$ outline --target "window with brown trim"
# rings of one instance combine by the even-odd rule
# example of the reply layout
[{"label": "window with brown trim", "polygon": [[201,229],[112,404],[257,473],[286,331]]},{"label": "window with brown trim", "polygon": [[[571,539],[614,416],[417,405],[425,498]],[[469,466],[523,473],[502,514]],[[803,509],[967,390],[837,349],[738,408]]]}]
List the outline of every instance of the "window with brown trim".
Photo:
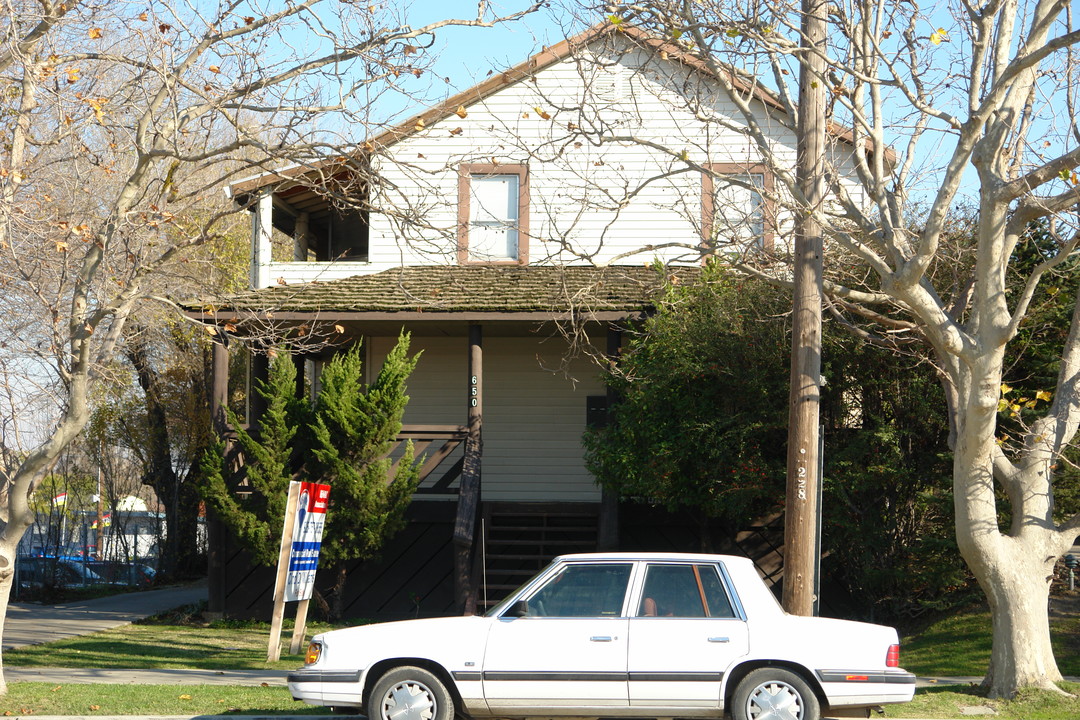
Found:
[{"label": "window with brown trim", "polygon": [[459,166],[458,187],[458,212],[457,251],[459,264],[527,264],[529,252],[529,187],[527,166],[518,164],[463,164]]},{"label": "window with brown trim", "polygon": [[762,249],[771,250],[774,242],[775,228],[774,210],[768,199],[774,194],[774,177],[764,164],[713,163],[705,166],[707,171],[702,173],[702,235],[706,247],[717,252],[724,252],[725,246],[744,247],[750,242]]}]

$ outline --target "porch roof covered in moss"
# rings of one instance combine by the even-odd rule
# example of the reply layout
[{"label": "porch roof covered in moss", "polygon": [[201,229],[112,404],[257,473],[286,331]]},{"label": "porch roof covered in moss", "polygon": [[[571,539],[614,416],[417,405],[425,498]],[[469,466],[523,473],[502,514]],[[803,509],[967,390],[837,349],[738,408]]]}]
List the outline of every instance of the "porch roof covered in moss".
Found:
[{"label": "porch roof covered in moss", "polygon": [[527,266],[523,267],[453,266],[401,267],[379,273],[323,282],[278,286],[248,291],[214,301],[186,303],[185,309],[192,318],[228,329],[229,334],[248,335],[241,327],[262,321],[279,326],[308,322],[337,323],[353,332],[370,333],[371,328],[349,326],[408,322],[411,329],[423,329],[423,324],[436,323],[445,331],[447,322],[526,322],[533,326],[538,322],[618,320],[650,312],[667,276],[690,282],[698,276],[698,267],[661,268],[643,266]]}]

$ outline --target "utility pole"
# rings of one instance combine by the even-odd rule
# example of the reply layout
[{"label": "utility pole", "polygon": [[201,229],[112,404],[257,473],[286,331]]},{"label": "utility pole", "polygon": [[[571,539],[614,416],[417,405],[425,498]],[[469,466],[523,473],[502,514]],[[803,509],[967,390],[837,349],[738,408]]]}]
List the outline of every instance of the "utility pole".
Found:
[{"label": "utility pole", "polygon": [[824,0],[802,0],[802,35],[800,57],[796,183],[806,204],[798,210],[795,229],[793,321],[785,525],[783,606],[790,614],[813,615],[817,543],[818,490],[821,482],[819,469],[821,360],[821,306],[823,263],[822,228],[812,213],[821,209],[824,197],[825,112],[824,62],[820,54],[824,52],[826,29]]}]

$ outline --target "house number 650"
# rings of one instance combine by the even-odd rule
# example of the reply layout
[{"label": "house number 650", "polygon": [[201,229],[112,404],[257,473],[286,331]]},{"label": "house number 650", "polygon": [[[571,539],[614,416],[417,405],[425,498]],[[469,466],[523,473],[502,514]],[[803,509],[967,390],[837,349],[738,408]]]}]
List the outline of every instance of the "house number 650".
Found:
[{"label": "house number 650", "polygon": [[470,403],[471,407],[477,407],[478,403],[478,378],[474,374],[470,379],[470,397],[471,395]]}]

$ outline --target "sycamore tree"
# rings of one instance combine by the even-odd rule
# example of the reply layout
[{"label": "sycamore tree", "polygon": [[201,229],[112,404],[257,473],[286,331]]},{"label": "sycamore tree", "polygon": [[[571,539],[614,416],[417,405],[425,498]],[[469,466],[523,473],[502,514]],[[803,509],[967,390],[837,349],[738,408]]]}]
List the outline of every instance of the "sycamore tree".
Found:
[{"label": "sycamore tree", "polygon": [[[803,50],[798,3],[646,0],[591,8],[589,19],[606,18],[621,38],[652,59],[635,83],[679,90],[636,105],[649,111],[626,123],[575,123],[576,142],[595,146],[646,148],[665,157],[665,165],[636,185],[626,185],[625,198],[643,196],[648,188],[692,172],[712,185],[738,185],[741,206],[768,209],[735,233],[706,220],[696,223],[701,239],[684,243],[685,252],[720,253],[735,269],[784,283],[791,279],[788,232],[796,215],[810,212],[824,227],[827,312],[870,342],[895,347],[921,343],[935,363],[947,400],[957,544],[988,601],[993,619],[993,654],[984,682],[992,696],[1008,696],[1025,686],[1052,688],[1061,677],[1052,652],[1047,613],[1049,582],[1056,562],[1080,534],[1080,516],[1055,516],[1055,483],[1080,424],[1080,321],[1074,296],[1068,304],[1072,325],[1059,339],[1047,385],[1025,395],[1021,414],[1013,397],[1001,395],[1010,380],[1006,354],[1026,330],[1029,311],[1053,272],[1072,272],[1078,240],[1080,133],[1075,106],[1080,85],[1072,4],[1063,0],[1003,0],[939,3],[873,1],[827,5],[827,43]],[[815,54],[824,64],[806,82],[827,92],[826,202],[809,207],[795,183],[793,165],[800,69]],[[965,201],[975,206],[974,247],[963,263],[951,254],[952,209]],[[684,118],[677,138],[658,136],[642,118],[654,120],[663,113]],[[1036,258],[1017,252],[1020,241],[1036,222],[1045,233]],[[713,157],[735,143],[746,150],[739,164],[717,169]],[[661,62],[682,67],[661,78]],[[685,131],[690,127],[716,129],[715,133]],[[593,97],[594,110],[611,97]],[[701,203],[686,209],[702,218]],[[1003,513],[998,494],[1007,499],[1009,513]]]},{"label": "sycamore tree", "polygon": [[419,465],[409,441],[398,459],[390,456],[408,400],[405,384],[420,356],[409,356],[409,335],[403,335],[385,360],[372,384],[365,385],[359,347],[334,355],[321,374],[315,398],[296,396],[296,369],[288,353],[277,353],[271,363],[269,379],[255,388],[268,403],[257,434],[248,433],[234,413],[227,413],[246,461],[246,480],[254,491],[240,499],[229,481],[231,469],[222,442],[214,443],[202,460],[201,495],[260,565],[272,566],[277,563],[290,481],[329,483],[332,488],[319,564],[333,569],[332,606],[320,596],[324,610],[339,621],[343,616],[348,563],[373,557],[386,539],[404,526],[404,513],[419,482]]},{"label": "sycamore tree", "polygon": [[[400,6],[306,0],[287,3],[232,0],[215,3],[178,0],[3,0],[0,4],[0,280],[0,387],[4,392],[2,468],[0,474],[0,621],[6,613],[17,543],[34,518],[30,498],[51,467],[86,426],[100,385],[114,380],[130,319],[147,303],[168,303],[168,297],[197,295],[200,282],[218,273],[213,253],[201,253],[235,209],[205,211],[205,198],[220,192],[217,183],[289,164],[317,163],[364,134],[383,95],[415,97],[441,85],[429,71],[435,31],[450,25],[481,27],[503,22],[481,1],[470,16],[411,27]],[[193,227],[177,221],[205,217]]]}]

